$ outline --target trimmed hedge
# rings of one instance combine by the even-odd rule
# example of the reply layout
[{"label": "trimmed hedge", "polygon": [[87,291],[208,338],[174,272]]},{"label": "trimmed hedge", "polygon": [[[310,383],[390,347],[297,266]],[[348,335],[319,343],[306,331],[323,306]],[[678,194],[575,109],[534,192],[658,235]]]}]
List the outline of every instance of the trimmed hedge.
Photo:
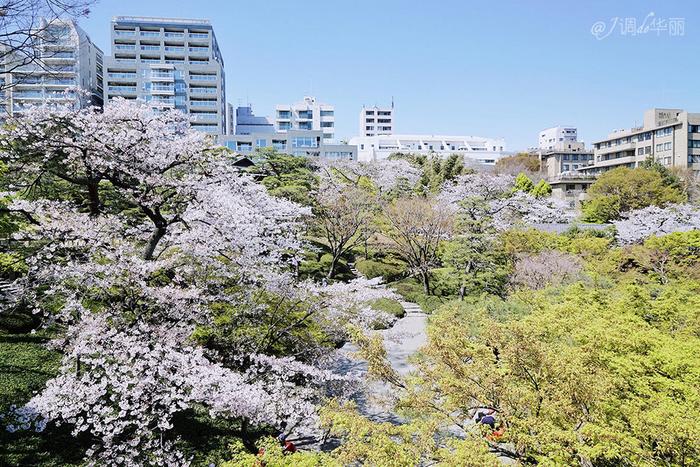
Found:
[{"label": "trimmed hedge", "polygon": [[374,309],[385,312],[399,318],[405,317],[405,311],[402,305],[396,300],[391,299],[387,298],[380,298],[371,303],[371,305]]},{"label": "trimmed hedge", "polygon": [[401,265],[397,264],[393,264],[372,260],[361,260],[356,262],[355,266],[359,272],[368,278],[371,279],[378,277],[382,277],[385,282],[392,282],[399,279],[405,275],[406,269]]}]

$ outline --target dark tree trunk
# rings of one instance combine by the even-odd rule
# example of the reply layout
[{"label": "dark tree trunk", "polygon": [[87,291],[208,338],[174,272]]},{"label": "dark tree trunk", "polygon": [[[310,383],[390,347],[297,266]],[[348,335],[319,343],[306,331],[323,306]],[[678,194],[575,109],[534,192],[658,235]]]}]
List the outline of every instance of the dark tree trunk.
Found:
[{"label": "dark tree trunk", "polygon": [[88,192],[89,209],[91,215],[96,216],[100,214],[101,210],[101,205],[98,186],[99,182],[94,181],[90,181],[87,186]]},{"label": "dark tree trunk", "polygon": [[334,277],[337,266],[338,260],[339,262],[340,255],[334,255],[328,272],[327,275],[327,279],[331,279]]},{"label": "dark tree trunk", "polygon": [[144,252],[143,259],[146,260],[152,260],[156,248],[160,240],[163,238],[167,231],[166,227],[163,225],[157,226],[150,239]]},{"label": "dark tree trunk", "polygon": [[426,295],[430,295],[430,285],[429,272],[421,272],[420,274],[423,287],[424,291]]}]

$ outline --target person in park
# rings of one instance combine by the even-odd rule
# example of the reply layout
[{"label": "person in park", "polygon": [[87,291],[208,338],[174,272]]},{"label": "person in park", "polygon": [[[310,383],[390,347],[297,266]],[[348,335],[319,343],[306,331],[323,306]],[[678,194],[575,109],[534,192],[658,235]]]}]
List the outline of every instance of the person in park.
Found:
[{"label": "person in park", "polygon": [[295,453],[297,450],[296,446],[292,442],[287,440],[285,435],[279,435],[278,439],[285,455]]},{"label": "person in park", "polygon": [[493,414],[495,410],[491,409],[485,413],[483,412],[478,412],[476,421],[481,424],[489,426],[492,430],[495,430],[496,422],[494,415]]}]

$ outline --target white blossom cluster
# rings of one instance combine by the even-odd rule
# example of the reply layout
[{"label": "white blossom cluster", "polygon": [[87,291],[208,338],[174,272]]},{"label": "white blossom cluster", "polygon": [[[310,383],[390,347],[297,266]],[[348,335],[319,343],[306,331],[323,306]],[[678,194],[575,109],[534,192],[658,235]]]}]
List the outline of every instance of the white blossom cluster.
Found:
[{"label": "white blossom cluster", "polygon": [[519,224],[529,225],[533,224],[564,223],[571,221],[575,214],[566,202],[552,197],[538,198],[524,192],[514,190],[514,177],[509,175],[481,173],[473,173],[459,176],[454,182],[446,182],[438,196],[438,200],[458,211],[461,202],[468,199],[476,199],[484,202],[495,227],[500,230],[504,230]]},{"label": "white blossom cluster", "polygon": [[682,232],[700,229],[700,207],[688,204],[676,204],[663,207],[651,206],[623,214],[623,219],[613,222],[616,228],[618,241],[623,244],[638,243],[651,236],[659,236],[675,232]]},{"label": "white blossom cluster", "polygon": [[345,181],[356,185],[362,178],[371,181],[376,187],[380,194],[385,193],[402,186],[410,188],[416,185],[421,175],[421,171],[407,161],[402,159],[364,162],[345,160],[337,160],[319,159],[314,161],[322,180],[329,179]]}]

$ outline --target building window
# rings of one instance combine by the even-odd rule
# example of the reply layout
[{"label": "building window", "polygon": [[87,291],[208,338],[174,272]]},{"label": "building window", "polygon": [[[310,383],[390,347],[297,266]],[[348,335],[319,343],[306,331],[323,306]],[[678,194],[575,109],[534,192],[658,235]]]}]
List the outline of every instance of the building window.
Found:
[{"label": "building window", "polygon": [[295,137],[292,141],[292,145],[294,148],[317,147],[315,138],[311,137]]},{"label": "building window", "polygon": [[275,150],[280,151],[285,151],[286,149],[286,141],[284,140],[272,140],[272,146]]},{"label": "building window", "polygon": [[[323,117],[330,117],[334,116],[334,111],[332,110],[321,110],[320,112],[320,116]],[[369,112],[368,113],[369,115]]]},{"label": "building window", "polygon": [[697,149],[700,148],[700,140],[689,140],[688,143],[688,147]]},{"label": "building window", "polygon": [[256,147],[260,147],[259,148],[268,146],[267,145],[267,140],[265,139],[256,139]]},{"label": "building window", "polygon": [[644,153],[644,148],[638,148],[637,151],[637,155],[643,155]]}]

